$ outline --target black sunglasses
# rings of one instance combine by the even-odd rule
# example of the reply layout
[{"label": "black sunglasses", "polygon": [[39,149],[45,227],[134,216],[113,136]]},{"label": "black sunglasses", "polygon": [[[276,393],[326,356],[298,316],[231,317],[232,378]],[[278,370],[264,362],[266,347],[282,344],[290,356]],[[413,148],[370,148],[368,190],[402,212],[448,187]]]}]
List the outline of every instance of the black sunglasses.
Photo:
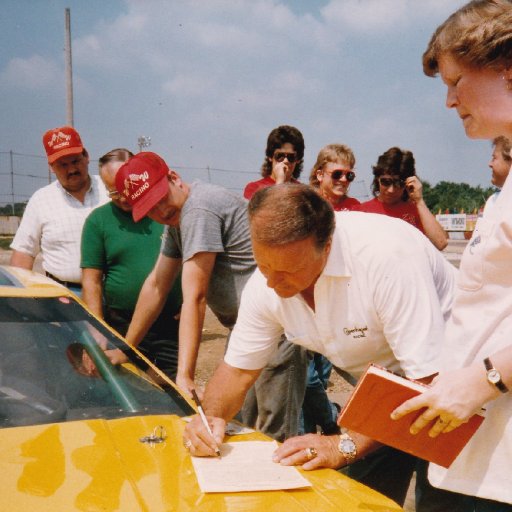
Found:
[{"label": "black sunglasses", "polygon": [[327,174],[331,175],[330,176],[332,180],[339,180],[344,176],[348,182],[352,182],[355,178],[355,172],[351,171],[337,170],[335,170]]},{"label": "black sunglasses", "polygon": [[393,185],[394,187],[399,188],[404,188],[405,186],[405,181],[399,178],[389,178],[379,177],[378,180],[379,184],[384,187],[387,188]]},{"label": "black sunglasses", "polygon": [[278,152],[274,153],[273,158],[278,162],[283,162],[285,158],[287,159],[289,163],[293,163],[297,161],[298,159],[297,155],[295,152],[291,153],[281,152]]}]

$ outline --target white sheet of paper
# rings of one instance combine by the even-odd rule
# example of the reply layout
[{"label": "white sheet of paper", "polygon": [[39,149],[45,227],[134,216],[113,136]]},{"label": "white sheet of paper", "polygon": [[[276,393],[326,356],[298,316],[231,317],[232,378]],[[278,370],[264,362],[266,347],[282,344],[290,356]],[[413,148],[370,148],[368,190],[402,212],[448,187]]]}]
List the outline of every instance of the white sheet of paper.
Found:
[{"label": "white sheet of paper", "polygon": [[272,455],[279,445],[275,442],[263,441],[243,441],[231,443],[225,443],[220,446],[221,457],[210,458],[192,457],[192,461],[201,491],[206,492],[233,492],[275,490],[310,487],[311,483],[293,466],[283,466],[272,461]]}]

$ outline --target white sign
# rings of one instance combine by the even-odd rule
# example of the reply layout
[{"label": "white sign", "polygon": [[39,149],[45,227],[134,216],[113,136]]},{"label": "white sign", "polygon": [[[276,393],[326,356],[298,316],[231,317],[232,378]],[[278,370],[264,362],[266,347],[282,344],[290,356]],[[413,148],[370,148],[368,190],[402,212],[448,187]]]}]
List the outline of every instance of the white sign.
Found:
[{"label": "white sign", "polygon": [[436,218],[443,228],[447,231],[467,231],[466,222],[466,214],[440,214],[435,216]]}]

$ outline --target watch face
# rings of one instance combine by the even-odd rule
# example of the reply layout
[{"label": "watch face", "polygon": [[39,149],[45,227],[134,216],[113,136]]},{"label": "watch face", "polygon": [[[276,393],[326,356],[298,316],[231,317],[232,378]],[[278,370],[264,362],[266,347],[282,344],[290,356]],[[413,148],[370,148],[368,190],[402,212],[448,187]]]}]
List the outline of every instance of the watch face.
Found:
[{"label": "watch face", "polygon": [[494,384],[498,383],[501,379],[501,376],[497,370],[493,369],[491,370],[489,370],[487,374],[488,378],[489,381]]},{"label": "watch face", "polygon": [[340,443],[340,447],[342,452],[344,453],[351,454],[355,452],[356,451],[356,447],[354,442],[350,439],[342,439]]}]

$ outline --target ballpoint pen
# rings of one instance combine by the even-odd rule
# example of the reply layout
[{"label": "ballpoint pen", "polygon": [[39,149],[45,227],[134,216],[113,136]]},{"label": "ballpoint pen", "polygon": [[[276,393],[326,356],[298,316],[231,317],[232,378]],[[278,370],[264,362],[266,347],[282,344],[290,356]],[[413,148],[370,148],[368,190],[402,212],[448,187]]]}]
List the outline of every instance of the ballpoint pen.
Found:
[{"label": "ballpoint pen", "polygon": [[[194,401],[198,410],[198,412],[203,423],[208,432],[215,441],[212,430],[209,425],[205,414],[198,396],[194,388],[190,390]],[[215,450],[216,455],[220,457],[221,454],[218,445]]]}]

